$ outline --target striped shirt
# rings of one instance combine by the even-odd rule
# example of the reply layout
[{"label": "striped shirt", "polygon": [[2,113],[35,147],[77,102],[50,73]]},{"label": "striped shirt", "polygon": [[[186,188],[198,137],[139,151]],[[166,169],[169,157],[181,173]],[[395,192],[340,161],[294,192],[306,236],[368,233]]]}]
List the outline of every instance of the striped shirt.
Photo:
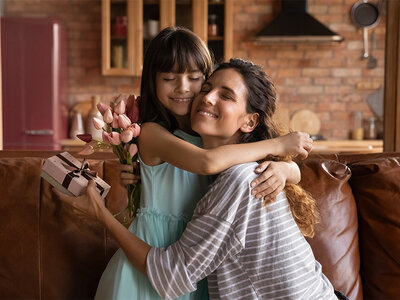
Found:
[{"label": "striped shirt", "polygon": [[251,194],[250,182],[256,177],[253,171],[258,164],[248,163],[232,167],[220,174],[207,193],[197,204],[193,217],[179,241],[166,248],[151,248],[147,258],[147,274],[155,290],[165,299],[172,299],[195,290],[197,282],[208,275],[209,294],[212,299],[336,299],[332,285],[322,272],[321,266],[315,259],[311,248],[299,230],[292,216],[288,202],[283,192],[278,195],[276,201],[264,207],[261,201],[254,198]]}]

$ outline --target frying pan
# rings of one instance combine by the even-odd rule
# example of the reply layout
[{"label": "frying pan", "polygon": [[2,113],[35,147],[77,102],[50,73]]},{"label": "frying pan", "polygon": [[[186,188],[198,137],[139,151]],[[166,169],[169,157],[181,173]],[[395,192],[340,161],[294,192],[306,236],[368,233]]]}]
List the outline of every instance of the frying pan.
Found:
[{"label": "frying pan", "polygon": [[364,46],[364,50],[362,58],[369,58],[368,41],[368,30],[378,25],[380,19],[380,15],[378,7],[374,4],[367,1],[369,0],[360,0],[354,4],[351,11],[351,16],[352,20],[356,26],[363,29]]}]

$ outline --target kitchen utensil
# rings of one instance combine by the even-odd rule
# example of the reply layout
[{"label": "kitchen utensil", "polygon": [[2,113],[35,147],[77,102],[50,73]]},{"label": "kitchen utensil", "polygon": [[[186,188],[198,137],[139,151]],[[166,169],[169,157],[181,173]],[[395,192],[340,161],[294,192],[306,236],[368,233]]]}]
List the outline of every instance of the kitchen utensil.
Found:
[{"label": "kitchen utensil", "polygon": [[380,88],[369,96],[368,95],[367,102],[368,104],[372,110],[378,118],[382,118],[383,116],[383,103],[384,91],[383,87],[380,87]]},{"label": "kitchen utensil", "polygon": [[351,16],[352,20],[356,26],[363,29],[364,50],[363,51],[362,58],[366,59],[369,57],[368,34],[368,29],[375,27],[379,23],[380,17],[379,8],[374,4],[367,1],[369,0],[360,0],[354,4],[351,11]]},{"label": "kitchen utensil", "polygon": [[294,131],[300,131],[309,133],[311,135],[316,135],[319,133],[321,124],[320,120],[317,114],[310,110],[306,109],[302,109],[302,110],[297,111],[292,117],[290,121],[290,129]]},{"label": "kitchen utensil", "polygon": [[367,69],[372,69],[376,68],[377,64],[377,59],[372,55],[372,51],[374,47],[374,33],[372,30],[371,37],[371,48],[370,55],[368,59],[367,65]]}]

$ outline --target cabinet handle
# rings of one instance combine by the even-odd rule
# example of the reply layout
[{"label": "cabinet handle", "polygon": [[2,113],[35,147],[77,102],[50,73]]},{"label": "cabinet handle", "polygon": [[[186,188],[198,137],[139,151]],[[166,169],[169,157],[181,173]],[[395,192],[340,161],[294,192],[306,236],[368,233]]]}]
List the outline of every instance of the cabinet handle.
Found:
[{"label": "cabinet handle", "polygon": [[28,135],[53,135],[53,130],[49,129],[44,129],[42,130],[25,130],[25,134]]}]

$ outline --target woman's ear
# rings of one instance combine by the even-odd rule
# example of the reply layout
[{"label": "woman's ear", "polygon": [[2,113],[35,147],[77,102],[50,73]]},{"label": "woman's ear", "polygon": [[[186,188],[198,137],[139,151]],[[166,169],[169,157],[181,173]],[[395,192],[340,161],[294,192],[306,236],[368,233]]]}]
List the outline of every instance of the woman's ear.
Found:
[{"label": "woman's ear", "polygon": [[247,133],[251,132],[255,129],[258,124],[259,120],[259,114],[257,113],[251,113],[253,114],[248,114],[245,116],[245,120],[244,124],[240,127],[240,129],[243,133]]}]

